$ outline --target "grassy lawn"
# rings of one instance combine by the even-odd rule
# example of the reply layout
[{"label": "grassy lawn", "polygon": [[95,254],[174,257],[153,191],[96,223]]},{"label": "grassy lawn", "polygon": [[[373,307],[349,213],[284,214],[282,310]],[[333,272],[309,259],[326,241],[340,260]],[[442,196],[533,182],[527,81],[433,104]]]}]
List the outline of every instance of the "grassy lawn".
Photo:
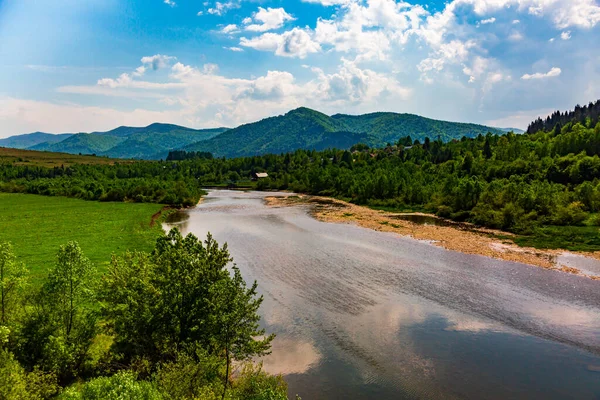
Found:
[{"label": "grassy lawn", "polygon": [[59,246],[71,240],[77,241],[86,255],[102,270],[106,267],[113,253],[120,254],[127,250],[151,250],[157,237],[162,231],[159,222],[150,227],[152,215],[161,210],[163,206],[155,204],[121,203],[105,203],[58,197],[51,197],[23,194],[8,194],[0,193],[0,241],[10,241],[17,256],[30,270],[34,281],[44,276],[49,267],[54,264],[55,256]]}]

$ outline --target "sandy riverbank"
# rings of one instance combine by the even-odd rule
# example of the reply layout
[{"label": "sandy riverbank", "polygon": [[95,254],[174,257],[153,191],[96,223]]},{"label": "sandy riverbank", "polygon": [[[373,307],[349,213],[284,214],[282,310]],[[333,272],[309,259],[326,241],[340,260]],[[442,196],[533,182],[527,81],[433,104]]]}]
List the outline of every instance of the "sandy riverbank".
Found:
[{"label": "sandy riverbank", "polygon": [[[411,222],[406,220],[398,219],[399,214],[380,211],[334,199],[324,197],[301,195],[292,195],[284,197],[266,197],[267,206],[281,207],[306,205],[310,206],[312,214],[317,219],[325,222],[358,224],[363,227],[384,232],[391,232],[421,240],[428,241],[435,245],[464,253],[481,255],[503,260],[523,263],[549,269],[556,270],[600,280],[600,276],[587,275],[575,268],[557,263],[557,258],[566,251],[559,250],[542,250],[531,248],[520,247],[509,240],[499,240],[495,235],[511,235],[504,232],[478,228],[464,229],[464,225],[448,226],[424,225]],[[595,253],[572,253],[600,260],[600,252]]]}]

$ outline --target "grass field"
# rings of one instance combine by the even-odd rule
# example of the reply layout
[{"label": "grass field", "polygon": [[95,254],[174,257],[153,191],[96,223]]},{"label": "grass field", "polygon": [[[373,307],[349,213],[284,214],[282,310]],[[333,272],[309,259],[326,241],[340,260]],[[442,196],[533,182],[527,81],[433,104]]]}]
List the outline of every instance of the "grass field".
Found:
[{"label": "grass field", "polygon": [[131,160],[121,160],[85,155],[77,155],[62,153],[47,152],[17,149],[0,147],[0,163],[7,162],[17,165],[24,165],[50,167],[50,168],[63,165],[66,167],[75,164],[113,164],[116,162],[123,163],[134,162]]},{"label": "grass field", "polygon": [[112,253],[120,254],[127,250],[151,250],[157,237],[162,232],[160,222],[151,226],[152,216],[162,209],[162,205],[131,203],[105,203],[58,197],[50,197],[22,194],[0,194],[0,241],[10,241],[18,258],[31,270],[33,282],[38,281],[54,263],[58,247],[73,239],[79,243],[86,256],[96,263],[100,270],[104,269],[110,260]]}]

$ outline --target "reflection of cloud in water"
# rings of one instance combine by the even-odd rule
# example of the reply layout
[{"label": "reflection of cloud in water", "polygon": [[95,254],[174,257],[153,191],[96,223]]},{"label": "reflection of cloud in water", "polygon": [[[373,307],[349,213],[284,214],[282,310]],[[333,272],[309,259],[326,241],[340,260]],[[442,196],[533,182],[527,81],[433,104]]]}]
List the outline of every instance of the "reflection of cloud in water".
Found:
[{"label": "reflection of cloud in water", "polygon": [[306,372],[319,362],[321,355],[311,343],[297,339],[282,337],[277,337],[272,344],[272,354],[262,358],[264,370],[272,374],[281,374],[285,375],[292,374],[301,374]]}]

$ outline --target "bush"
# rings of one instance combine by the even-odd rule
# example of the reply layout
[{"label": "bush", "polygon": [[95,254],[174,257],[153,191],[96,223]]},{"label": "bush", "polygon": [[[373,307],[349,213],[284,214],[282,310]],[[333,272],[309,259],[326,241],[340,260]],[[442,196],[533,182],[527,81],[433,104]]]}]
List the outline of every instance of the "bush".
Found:
[{"label": "bush", "polygon": [[138,381],[133,373],[125,372],[121,372],[109,377],[103,377],[94,379],[82,384],[77,384],[66,389],[59,398],[61,400],[115,400],[119,399],[136,400],[160,400],[165,399],[152,382]]}]

